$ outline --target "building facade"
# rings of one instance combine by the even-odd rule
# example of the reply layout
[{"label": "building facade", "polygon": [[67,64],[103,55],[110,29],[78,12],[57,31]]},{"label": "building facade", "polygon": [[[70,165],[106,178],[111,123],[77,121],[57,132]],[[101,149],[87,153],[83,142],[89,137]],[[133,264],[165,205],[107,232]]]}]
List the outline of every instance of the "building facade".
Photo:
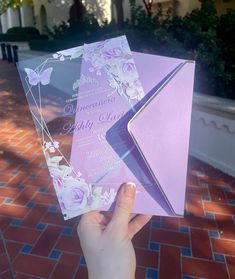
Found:
[{"label": "building facade", "polygon": [[[10,28],[16,26],[20,26],[24,27],[33,26],[37,28],[42,34],[46,33],[46,28],[52,29],[56,25],[60,24],[62,21],[66,22],[69,18],[69,12],[70,8],[73,3],[73,0],[54,0],[50,1],[46,0],[33,0],[33,5],[25,4],[18,9],[9,8],[6,12],[1,15],[1,19],[2,33],[4,33]],[[87,12],[92,13],[96,16],[99,22],[106,20],[110,22],[112,18],[112,7],[111,0],[84,0],[82,1],[86,8]]]},{"label": "building facade", "polygon": [[7,11],[0,16],[1,22],[1,27],[2,33],[4,33],[10,28],[18,26],[22,26],[25,27],[30,26],[34,26],[35,24],[34,18],[33,7],[32,5],[25,5],[25,4],[18,8],[19,9],[8,8]]},{"label": "building facade", "polygon": [[[23,26],[21,27],[33,26],[37,28],[42,34],[46,33],[47,28],[51,29],[63,21],[66,22],[69,18],[69,11],[74,0],[33,0],[33,5],[25,4],[21,7],[17,9],[9,8],[6,12],[1,15],[1,27],[3,34],[10,28],[16,26]],[[109,22],[113,19],[117,19],[116,10],[112,0],[81,0],[85,6],[87,11],[95,15],[99,22],[106,20]],[[164,10],[172,7],[173,3],[177,15],[182,16],[192,11],[193,9],[200,8],[201,2],[200,0],[153,0],[153,10],[157,8],[158,4],[161,3]],[[235,8],[235,0],[216,0],[216,3],[219,14],[225,13],[228,8]],[[123,0],[124,19],[130,18],[130,7],[129,0]],[[136,4],[144,7],[143,0],[136,0]]]}]

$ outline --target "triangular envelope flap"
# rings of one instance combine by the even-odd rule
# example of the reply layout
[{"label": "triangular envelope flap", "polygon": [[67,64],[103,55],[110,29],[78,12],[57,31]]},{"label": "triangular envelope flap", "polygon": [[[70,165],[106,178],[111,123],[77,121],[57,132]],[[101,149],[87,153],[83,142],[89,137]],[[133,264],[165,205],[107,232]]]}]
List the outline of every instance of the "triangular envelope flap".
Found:
[{"label": "triangular envelope flap", "polygon": [[133,57],[135,61],[135,63],[140,79],[142,85],[145,92],[148,93],[154,88],[164,82],[165,78],[181,64],[186,61],[181,59],[169,57],[154,55],[142,53],[134,52],[132,52]]},{"label": "triangular envelope flap", "polygon": [[150,169],[176,214],[183,215],[184,207],[186,180],[189,142],[192,100],[194,72],[194,63],[188,61],[178,68],[172,78],[167,81],[135,116],[129,123],[128,128],[131,135]]}]

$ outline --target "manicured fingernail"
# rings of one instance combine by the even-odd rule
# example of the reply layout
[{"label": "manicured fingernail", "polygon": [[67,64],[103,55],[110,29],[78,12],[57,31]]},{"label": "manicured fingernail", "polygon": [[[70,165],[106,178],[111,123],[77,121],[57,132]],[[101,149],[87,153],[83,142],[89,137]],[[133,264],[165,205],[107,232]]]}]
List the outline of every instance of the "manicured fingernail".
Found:
[{"label": "manicured fingernail", "polygon": [[136,185],[132,182],[127,182],[129,183],[125,183],[124,188],[124,194],[129,197],[134,197],[136,192]]}]

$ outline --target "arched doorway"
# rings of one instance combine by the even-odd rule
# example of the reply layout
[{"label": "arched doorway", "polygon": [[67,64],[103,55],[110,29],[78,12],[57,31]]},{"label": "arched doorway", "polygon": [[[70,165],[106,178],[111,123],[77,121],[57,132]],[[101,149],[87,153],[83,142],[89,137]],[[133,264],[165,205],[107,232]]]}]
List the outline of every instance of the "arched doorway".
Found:
[{"label": "arched doorway", "polygon": [[40,9],[40,30],[42,34],[48,33],[47,32],[47,14],[46,9],[44,5],[42,5]]}]

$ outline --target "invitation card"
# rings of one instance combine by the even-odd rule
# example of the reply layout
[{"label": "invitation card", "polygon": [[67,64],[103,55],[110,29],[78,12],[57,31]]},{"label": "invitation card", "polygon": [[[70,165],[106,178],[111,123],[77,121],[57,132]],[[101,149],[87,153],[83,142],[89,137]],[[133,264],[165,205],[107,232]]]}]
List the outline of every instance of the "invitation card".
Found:
[{"label": "invitation card", "polygon": [[[183,215],[186,178],[194,66],[192,62],[171,58],[167,58],[131,52],[126,37],[123,36],[65,50],[49,55],[19,62],[18,68],[24,89],[35,124],[64,219],[69,219],[92,210],[111,210],[120,185],[125,182],[132,181],[137,185],[137,193],[134,209],[134,213],[141,213],[170,216],[177,214]],[[173,92],[186,78],[186,84],[175,93]]]}]

